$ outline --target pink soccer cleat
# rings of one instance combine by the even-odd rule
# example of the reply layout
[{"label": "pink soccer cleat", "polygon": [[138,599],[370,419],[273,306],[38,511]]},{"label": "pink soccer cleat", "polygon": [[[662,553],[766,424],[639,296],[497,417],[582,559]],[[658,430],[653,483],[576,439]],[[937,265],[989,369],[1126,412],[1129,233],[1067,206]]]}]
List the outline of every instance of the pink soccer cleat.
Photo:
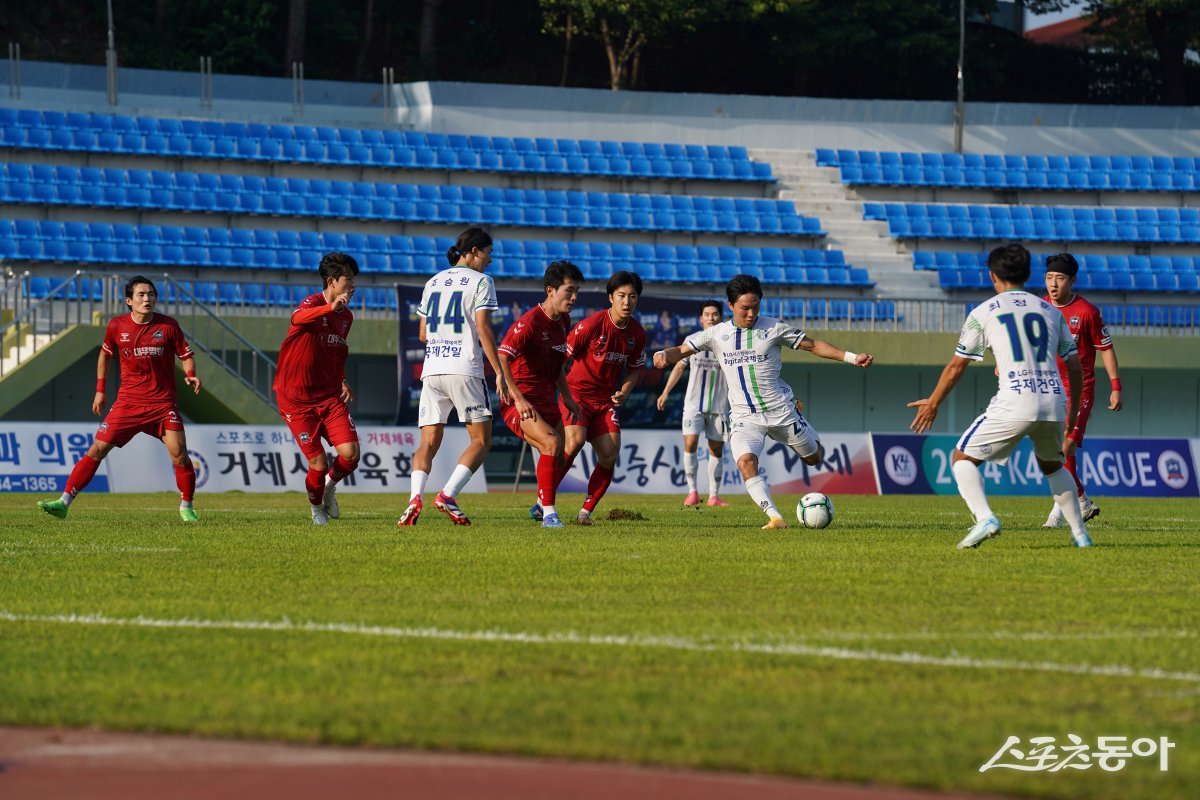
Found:
[{"label": "pink soccer cleat", "polygon": [[399,519],[396,524],[400,527],[415,526],[422,511],[422,501],[420,496],[412,499]]},{"label": "pink soccer cleat", "polygon": [[698,506],[701,502],[697,491],[690,491],[683,502],[683,506],[689,508]]},{"label": "pink soccer cleat", "polygon": [[471,521],[457,505],[454,499],[446,496],[439,492],[435,499],[434,505],[436,509],[447,515],[455,525],[467,526],[471,525]]},{"label": "pink soccer cleat", "polygon": [[727,507],[730,505],[724,501],[718,496],[709,496],[707,503],[707,506],[712,507]]}]

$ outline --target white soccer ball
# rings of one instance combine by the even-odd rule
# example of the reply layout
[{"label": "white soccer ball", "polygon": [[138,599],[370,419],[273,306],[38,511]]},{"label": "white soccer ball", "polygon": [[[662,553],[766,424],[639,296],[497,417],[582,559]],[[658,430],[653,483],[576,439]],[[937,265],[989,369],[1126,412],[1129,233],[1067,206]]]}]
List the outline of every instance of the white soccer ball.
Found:
[{"label": "white soccer ball", "polygon": [[803,496],[797,506],[796,512],[798,520],[804,527],[812,529],[822,529],[828,527],[834,516],[834,507],[832,501],[825,494],[814,492]]}]

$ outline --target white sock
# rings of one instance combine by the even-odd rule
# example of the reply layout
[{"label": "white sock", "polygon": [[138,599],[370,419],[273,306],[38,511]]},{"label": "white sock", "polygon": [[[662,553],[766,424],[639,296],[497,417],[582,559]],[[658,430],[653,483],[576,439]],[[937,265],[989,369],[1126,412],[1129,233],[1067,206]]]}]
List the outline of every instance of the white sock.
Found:
[{"label": "white sock", "polygon": [[745,482],[745,487],[754,502],[771,518],[778,518],[782,517],[772,500],[767,482],[762,476],[757,476]]},{"label": "white sock", "polygon": [[971,461],[963,459],[954,463],[952,468],[959,492],[973,515],[977,523],[994,516],[991,510],[985,493],[984,482],[979,467]]},{"label": "white sock", "polygon": [[541,506],[543,512],[544,518],[557,513],[555,506],[556,505],[550,504],[548,505]]},{"label": "white sock", "polygon": [[180,509],[189,509],[193,508],[193,501],[187,501],[181,500]]},{"label": "white sock", "polygon": [[709,496],[714,497],[718,496],[722,485],[723,473],[723,454],[715,457],[710,451],[708,465],[708,475],[709,481],[708,485]]},{"label": "white sock", "polygon": [[689,492],[697,492],[697,486],[698,454],[694,452],[690,453],[684,451],[683,458],[683,464]]},{"label": "white sock", "polygon": [[59,500],[65,505],[63,506],[69,507],[72,502],[73,502],[74,498],[70,493],[64,492]]},{"label": "white sock", "polygon": [[410,501],[417,499],[423,494],[429,476],[428,472],[420,470],[414,470],[411,475],[410,490]]},{"label": "white sock", "polygon": [[310,504],[310,508],[315,512],[319,511],[323,513],[324,511],[324,504]]},{"label": "white sock", "polygon": [[1077,489],[1073,478],[1065,468],[1061,468],[1055,472],[1047,476],[1047,482],[1057,507],[1062,511],[1063,516],[1068,523],[1073,534],[1078,534],[1086,531],[1078,500]]},{"label": "white sock", "polygon": [[457,464],[449,479],[442,490],[442,494],[449,498],[455,498],[458,494],[469,481],[474,473],[471,469],[461,464]]}]

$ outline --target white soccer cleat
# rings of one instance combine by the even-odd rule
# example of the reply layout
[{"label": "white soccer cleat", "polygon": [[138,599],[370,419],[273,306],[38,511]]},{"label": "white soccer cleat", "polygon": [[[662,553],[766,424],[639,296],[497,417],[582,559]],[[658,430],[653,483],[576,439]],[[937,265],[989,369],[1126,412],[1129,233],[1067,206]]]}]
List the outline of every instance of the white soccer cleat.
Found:
[{"label": "white soccer cleat", "polygon": [[766,524],[762,526],[763,530],[787,529],[788,525],[785,519],[781,517],[771,517]]},{"label": "white soccer cleat", "polygon": [[310,505],[312,519],[313,525],[328,525],[329,519],[323,505]]},{"label": "white soccer cleat", "polygon": [[999,535],[1001,530],[1000,521],[993,516],[975,524],[965,538],[958,543],[957,548],[961,549],[976,548],[984,541]]},{"label": "white soccer cleat", "polygon": [[1077,533],[1072,533],[1072,542],[1075,547],[1080,548],[1089,548],[1094,546],[1094,544],[1086,530]]},{"label": "white soccer cleat", "polygon": [[1063,522],[1063,515],[1061,509],[1059,509],[1057,505],[1054,505],[1050,513],[1042,527],[1045,528],[1051,529],[1060,527]]},{"label": "white soccer cleat", "polygon": [[585,509],[581,509],[578,514],[577,519],[577,523],[580,525],[589,526],[593,525],[593,521],[591,512]]},{"label": "white soccer cleat", "polygon": [[1080,510],[1082,517],[1085,522],[1090,521],[1100,515],[1100,508],[1085,494],[1080,498],[1079,502]]},{"label": "white soccer cleat", "polygon": [[328,518],[332,519],[336,519],[340,518],[340,510],[336,496],[336,484],[332,483],[327,483],[324,490],[323,507]]}]

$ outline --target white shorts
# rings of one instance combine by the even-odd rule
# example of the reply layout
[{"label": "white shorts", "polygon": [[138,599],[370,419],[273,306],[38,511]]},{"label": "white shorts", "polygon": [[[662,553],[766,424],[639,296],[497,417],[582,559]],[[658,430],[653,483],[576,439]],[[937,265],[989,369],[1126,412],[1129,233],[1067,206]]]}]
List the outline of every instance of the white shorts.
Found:
[{"label": "white shorts", "polygon": [[685,408],[683,413],[682,426],[683,435],[704,435],[707,440],[725,442],[727,437],[728,429],[725,415],[714,413],[704,413],[696,409]]},{"label": "white shorts", "polygon": [[977,418],[960,438],[956,446],[958,450],[975,459],[1005,464],[1014,449],[1025,436],[1029,436],[1033,443],[1036,457],[1041,461],[1059,463],[1063,461],[1063,421],[1044,421],[1010,420],[993,417],[986,412]]},{"label": "white shorts", "polygon": [[482,422],[491,419],[492,414],[484,379],[465,375],[444,374],[423,377],[418,414],[418,427],[447,423],[452,408],[456,410],[460,421],[464,423]]},{"label": "white shorts", "polygon": [[819,435],[793,405],[769,412],[739,415],[735,412],[731,414],[729,442],[735,463],[742,456],[749,453],[759,457],[768,437],[786,445],[802,458],[809,457],[818,452],[820,448]]}]

